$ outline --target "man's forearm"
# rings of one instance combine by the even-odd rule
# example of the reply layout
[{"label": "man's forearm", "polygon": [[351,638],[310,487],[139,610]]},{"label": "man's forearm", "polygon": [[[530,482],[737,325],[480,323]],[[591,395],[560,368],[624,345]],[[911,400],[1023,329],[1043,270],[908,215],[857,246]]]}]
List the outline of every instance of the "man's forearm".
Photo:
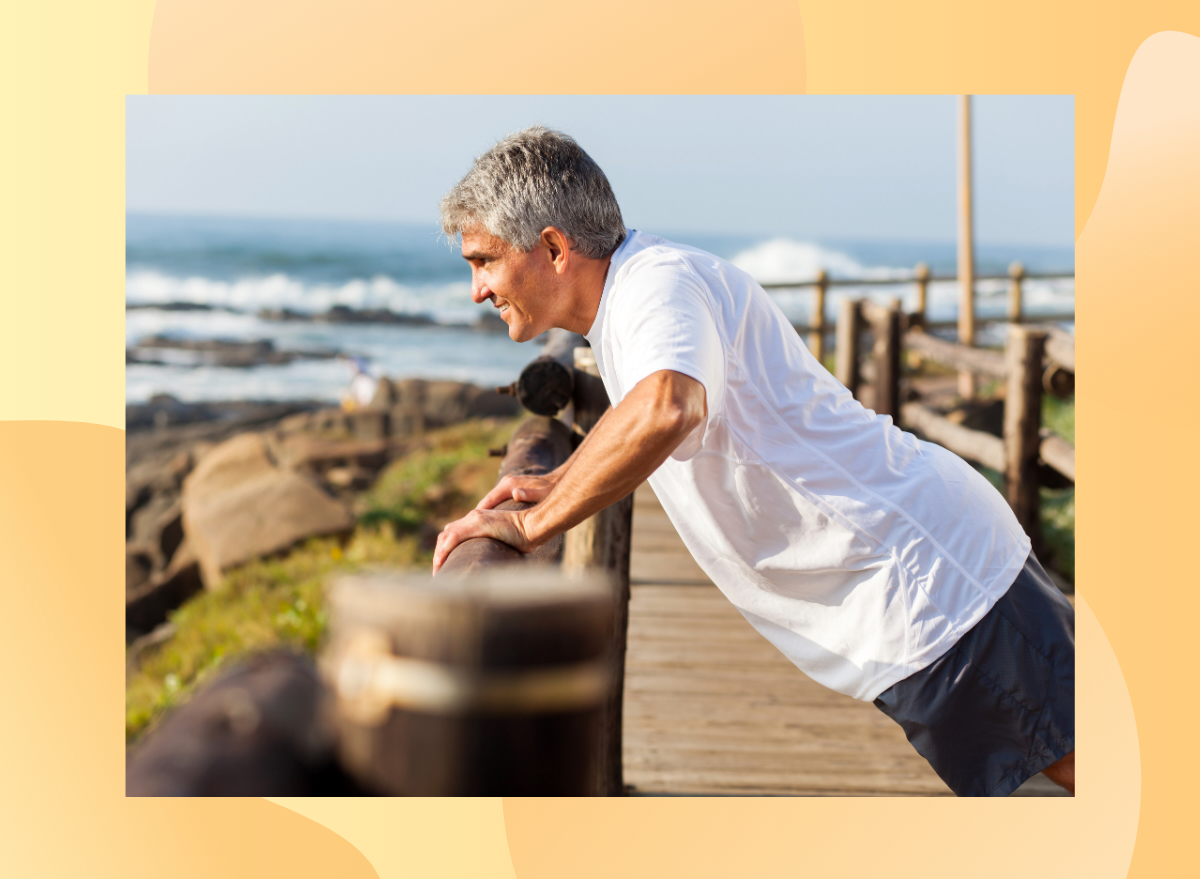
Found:
[{"label": "man's forearm", "polygon": [[602,426],[613,410],[610,406],[600,417],[589,432],[584,435],[580,443],[568,458],[568,459],[552,472],[559,478],[566,473],[584,450],[597,434],[597,432],[603,430]]},{"label": "man's forearm", "polygon": [[536,545],[570,528],[629,493],[658,468],[705,415],[704,387],[694,380],[679,373],[662,371],[640,382],[619,405],[604,414],[568,461],[558,469],[559,478],[553,490],[538,506],[529,510],[524,519],[525,532]]}]

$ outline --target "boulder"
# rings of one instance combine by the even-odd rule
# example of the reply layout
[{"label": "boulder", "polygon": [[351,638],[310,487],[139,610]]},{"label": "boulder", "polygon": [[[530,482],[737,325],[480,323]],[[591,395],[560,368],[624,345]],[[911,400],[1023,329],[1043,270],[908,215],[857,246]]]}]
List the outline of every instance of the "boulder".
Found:
[{"label": "boulder", "polygon": [[177,551],[169,566],[162,572],[144,581],[138,587],[130,588],[127,580],[126,607],[126,644],[130,643],[159,626],[167,619],[168,614],[204,588],[198,560],[188,543],[184,542]]},{"label": "boulder", "polygon": [[332,467],[349,466],[378,470],[387,464],[392,454],[392,446],[385,440],[342,440],[302,434],[268,436],[268,451],[281,466],[304,473],[321,474]]},{"label": "boulder", "polygon": [[161,564],[165,566],[171,559],[183,538],[180,500],[177,494],[164,492],[154,494],[149,501],[133,513],[130,522],[129,541],[141,545],[155,547]]},{"label": "boulder", "polygon": [[155,554],[151,548],[131,544],[127,544],[126,561],[126,583],[127,595],[135,591],[149,579],[154,567],[154,560]]},{"label": "boulder", "polygon": [[182,522],[190,546],[197,556],[205,585],[211,588],[219,584],[222,575],[228,568],[262,557],[273,555],[311,537],[349,534],[357,521],[348,508],[325,492],[314,478],[275,465],[262,434],[248,433],[234,437],[209,452],[185,480],[182,497]]}]

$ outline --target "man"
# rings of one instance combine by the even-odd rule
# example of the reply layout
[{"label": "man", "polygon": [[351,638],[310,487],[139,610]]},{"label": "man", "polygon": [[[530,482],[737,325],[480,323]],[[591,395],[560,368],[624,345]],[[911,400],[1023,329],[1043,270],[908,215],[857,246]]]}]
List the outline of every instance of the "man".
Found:
[{"label": "man", "polygon": [[[1039,770],[1074,793],[1074,612],[1031,554],[1030,542],[999,494],[962,460],[938,446],[919,441],[863,407],[812,357],[777,306],[748,275],[710,254],[626,229],[604,173],[572,139],[538,126],[508,137],[484,154],[441,203],[444,231],[461,235],[463,256],[471,265],[474,302],[490,301],[520,343],[556,326],[586,335],[613,405],[565,464],[547,477],[506,477],[468,516],[445,527],[434,553],[434,573],[458,542],[488,535],[528,552],[649,481],[699,565],[753,626],[809,676],[832,689],[875,704],[902,725],[910,741],[958,795],[1006,795]],[[508,498],[539,502],[521,513],[493,509]]]}]

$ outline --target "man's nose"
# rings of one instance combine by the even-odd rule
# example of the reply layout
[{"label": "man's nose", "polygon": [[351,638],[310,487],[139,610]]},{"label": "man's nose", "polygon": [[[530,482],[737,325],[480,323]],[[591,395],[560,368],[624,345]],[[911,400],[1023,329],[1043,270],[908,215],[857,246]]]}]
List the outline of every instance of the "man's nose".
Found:
[{"label": "man's nose", "polygon": [[481,304],[490,299],[493,293],[485,283],[473,279],[472,284],[472,299],[477,304]]}]

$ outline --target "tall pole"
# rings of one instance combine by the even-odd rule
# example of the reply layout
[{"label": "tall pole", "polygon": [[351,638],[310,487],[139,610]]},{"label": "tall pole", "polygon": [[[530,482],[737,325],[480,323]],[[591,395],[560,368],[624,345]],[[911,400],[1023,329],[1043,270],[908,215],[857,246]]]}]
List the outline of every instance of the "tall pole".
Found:
[{"label": "tall pole", "polygon": [[[972,224],[971,120],[971,101],[969,95],[959,95],[958,162],[958,246],[957,271],[960,287],[960,300],[958,322],[958,337],[960,344],[973,345],[975,340],[973,235]],[[965,399],[973,399],[975,395],[975,378],[973,373],[963,371],[959,375],[959,393]]]}]

